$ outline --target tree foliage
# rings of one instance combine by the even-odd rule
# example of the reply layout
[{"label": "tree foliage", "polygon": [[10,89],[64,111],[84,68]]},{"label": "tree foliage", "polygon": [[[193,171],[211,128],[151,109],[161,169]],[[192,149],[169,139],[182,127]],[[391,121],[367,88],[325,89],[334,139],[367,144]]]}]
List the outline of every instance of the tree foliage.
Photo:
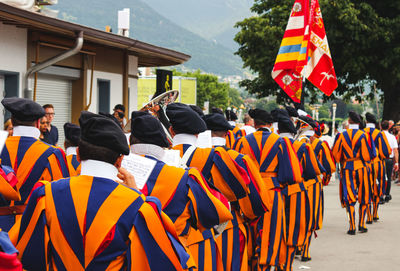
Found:
[{"label": "tree foliage", "polygon": [[234,96],[230,99],[236,102],[240,97],[240,94],[238,98],[236,94],[231,88],[228,83],[222,83],[218,81],[218,77],[214,75],[201,73],[200,69],[199,71],[182,73],[181,72],[174,70],[173,73],[175,76],[194,77],[197,79],[197,105],[202,108],[204,106],[204,102],[209,101],[210,108],[214,107],[226,109],[229,105],[229,94]]},{"label": "tree foliage", "polygon": [[[384,118],[400,119],[400,96],[397,91],[400,81],[400,23],[400,1],[376,0],[359,1],[343,0],[319,0],[332,56],[339,83],[338,88],[330,98],[342,97],[348,100],[352,97],[356,97],[360,101],[365,98],[374,99],[374,92],[364,93],[364,85],[376,83],[377,88],[382,90],[384,101]],[[244,62],[244,66],[259,74],[255,79],[242,81],[241,86],[245,87],[248,91],[261,97],[277,94],[279,103],[288,98],[272,79],[271,73],[294,0],[255,0],[252,10],[255,15],[240,22],[236,25],[240,30],[234,39],[241,46],[237,52]],[[306,94],[313,102],[317,100],[319,91],[315,90],[310,84],[306,84]]]}]

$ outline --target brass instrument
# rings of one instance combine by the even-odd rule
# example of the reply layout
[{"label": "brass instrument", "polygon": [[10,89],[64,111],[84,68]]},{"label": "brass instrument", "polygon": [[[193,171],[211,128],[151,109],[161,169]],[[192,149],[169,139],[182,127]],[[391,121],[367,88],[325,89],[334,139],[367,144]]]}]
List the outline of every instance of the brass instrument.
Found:
[{"label": "brass instrument", "polygon": [[[175,102],[179,95],[179,91],[177,90],[170,90],[156,97],[150,101],[144,106],[139,110],[142,111],[148,111],[154,116],[158,118],[158,117],[157,111],[162,109],[165,116],[165,112],[166,106],[171,103]],[[168,130],[161,121],[160,121],[165,132],[167,136],[168,141],[172,144],[172,137]],[[156,108],[158,105],[159,109],[158,110]]]}]

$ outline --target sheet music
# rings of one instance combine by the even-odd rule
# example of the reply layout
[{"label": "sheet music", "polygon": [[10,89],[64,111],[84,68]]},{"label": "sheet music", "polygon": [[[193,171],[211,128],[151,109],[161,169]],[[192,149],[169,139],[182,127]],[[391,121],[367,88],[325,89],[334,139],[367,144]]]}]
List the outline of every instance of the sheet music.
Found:
[{"label": "sheet music", "polygon": [[179,167],[181,159],[180,155],[180,151],[178,150],[174,150],[170,149],[172,150],[164,150],[164,156],[162,160],[162,161],[168,165],[172,166]]},{"label": "sheet music", "polygon": [[127,156],[124,156],[124,158],[121,166],[126,169],[133,175],[135,179],[136,185],[139,189],[143,189],[150,175],[156,164],[156,160],[149,159],[132,153]]}]

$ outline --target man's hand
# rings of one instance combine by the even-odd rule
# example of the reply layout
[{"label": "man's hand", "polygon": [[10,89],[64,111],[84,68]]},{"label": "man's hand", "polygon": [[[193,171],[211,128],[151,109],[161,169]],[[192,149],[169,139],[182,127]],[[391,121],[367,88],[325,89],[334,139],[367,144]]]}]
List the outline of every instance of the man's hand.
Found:
[{"label": "man's hand", "polygon": [[399,166],[398,163],[395,163],[393,167],[393,171],[396,172],[399,170]]},{"label": "man's hand", "polygon": [[134,176],[125,169],[121,167],[120,166],[119,171],[117,176],[121,181],[122,179],[122,184],[126,185],[128,187],[133,188],[138,190],[138,188],[137,188]]}]

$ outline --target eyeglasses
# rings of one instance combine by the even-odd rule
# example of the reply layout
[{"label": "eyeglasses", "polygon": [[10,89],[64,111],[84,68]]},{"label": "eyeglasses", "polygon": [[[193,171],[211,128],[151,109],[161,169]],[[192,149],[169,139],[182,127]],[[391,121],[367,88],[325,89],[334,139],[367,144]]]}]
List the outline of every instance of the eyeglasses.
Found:
[{"label": "eyeglasses", "polygon": [[54,115],[56,114],[54,113],[45,113],[45,115],[55,116]]},{"label": "eyeglasses", "polygon": [[50,124],[50,122],[41,122],[41,124]]}]

